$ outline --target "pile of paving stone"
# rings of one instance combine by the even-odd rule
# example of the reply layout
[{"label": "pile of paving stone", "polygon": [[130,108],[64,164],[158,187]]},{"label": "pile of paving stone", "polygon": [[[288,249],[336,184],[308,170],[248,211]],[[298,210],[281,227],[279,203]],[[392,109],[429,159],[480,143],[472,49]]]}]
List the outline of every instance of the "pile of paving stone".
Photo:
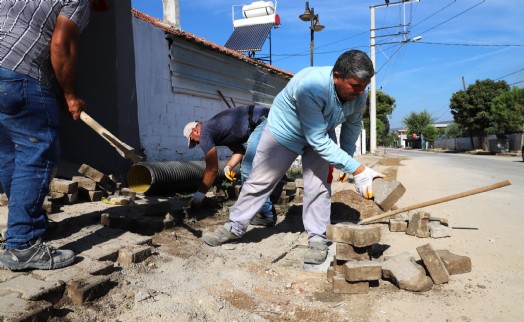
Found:
[{"label": "pile of paving stone", "polygon": [[[111,196],[126,194],[127,195],[131,194],[131,189],[121,188],[122,184],[112,175],[108,175],[86,164],[82,164],[78,170],[79,176],[72,176],[71,180],[60,178],[52,178],[49,188],[50,190],[44,202],[43,207],[48,214],[56,213],[61,205],[70,205],[79,202],[87,202],[100,201]],[[7,206],[8,199],[4,192],[0,196],[0,206]]]},{"label": "pile of paving stone", "polygon": [[417,212],[412,214],[404,215],[399,218],[391,219],[389,221],[389,230],[392,232],[404,232],[408,235],[415,236],[421,238],[438,238],[451,237],[453,228],[449,227],[448,220],[444,218],[431,217],[430,213],[424,212]]},{"label": "pile of paving stone", "polygon": [[380,244],[381,234],[380,225],[359,225],[347,223],[339,223],[327,226],[327,238],[335,243],[336,251],[331,264],[327,271],[327,279],[332,285],[332,292],[346,294],[367,293],[371,286],[378,286],[381,279],[389,281],[401,289],[417,292],[429,291],[434,285],[448,283],[450,275],[467,273],[471,271],[471,261],[469,257],[457,255],[445,250],[434,250],[430,243],[416,248],[421,260],[421,265],[407,252],[394,256],[384,257],[377,252],[384,248]]},{"label": "pile of paving stone", "polygon": [[108,175],[86,164],[82,164],[78,170],[79,176],[73,176],[71,180],[55,178],[50,182],[50,191],[44,203],[44,208],[49,213],[54,213],[53,203],[64,205],[73,204],[79,201],[88,201],[86,202],[100,201],[104,198],[112,195],[120,189],[121,184],[112,175]]}]

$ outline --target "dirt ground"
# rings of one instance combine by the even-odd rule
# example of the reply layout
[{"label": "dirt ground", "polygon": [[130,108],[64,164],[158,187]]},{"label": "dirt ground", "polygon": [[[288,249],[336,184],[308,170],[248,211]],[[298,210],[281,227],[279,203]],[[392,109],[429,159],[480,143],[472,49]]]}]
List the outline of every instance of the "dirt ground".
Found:
[{"label": "dirt ground", "polygon": [[[307,239],[301,220],[301,204],[291,205],[279,213],[277,224],[273,227],[250,227],[240,242],[214,247],[207,246],[199,239],[202,233],[216,228],[227,220],[227,205],[218,200],[205,209],[187,214],[185,219],[172,228],[153,235],[154,255],[141,263],[123,266],[110,275],[115,285],[105,296],[81,306],[75,306],[69,303],[61,303],[52,321],[293,321],[403,321],[403,316],[380,316],[371,308],[387,297],[411,298],[413,293],[400,290],[390,282],[382,280],[372,286],[367,294],[334,294],[324,271],[305,271],[302,259],[307,246]],[[355,221],[383,212],[373,202],[362,198],[355,192],[351,184],[333,181],[332,222]],[[372,166],[394,180],[401,158],[382,158]],[[413,296],[432,297],[437,301],[448,301],[459,294],[447,292],[445,286]],[[380,225],[385,240],[390,240],[387,225]],[[188,200],[181,200],[179,204],[185,204]]]}]

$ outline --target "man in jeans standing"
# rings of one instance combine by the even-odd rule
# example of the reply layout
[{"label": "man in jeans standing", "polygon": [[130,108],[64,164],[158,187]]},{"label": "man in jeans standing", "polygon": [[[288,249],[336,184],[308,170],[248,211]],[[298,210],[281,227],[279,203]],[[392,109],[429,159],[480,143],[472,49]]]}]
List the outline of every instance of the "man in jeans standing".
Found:
[{"label": "man in jeans standing", "polygon": [[78,120],[85,103],[77,94],[75,84],[77,56],[77,37],[89,22],[89,0],[51,1],[38,0],[30,1],[0,0],[0,182],[9,200],[5,250],[0,256],[0,266],[14,271],[28,269],[53,269],[68,266],[74,262],[75,256],[71,250],[54,250],[44,243],[41,238],[47,228],[47,217],[42,207],[44,199],[48,192],[53,171],[57,166],[59,155],[59,105],[51,84],[53,73],[62,92],[69,111],[74,120]]}]

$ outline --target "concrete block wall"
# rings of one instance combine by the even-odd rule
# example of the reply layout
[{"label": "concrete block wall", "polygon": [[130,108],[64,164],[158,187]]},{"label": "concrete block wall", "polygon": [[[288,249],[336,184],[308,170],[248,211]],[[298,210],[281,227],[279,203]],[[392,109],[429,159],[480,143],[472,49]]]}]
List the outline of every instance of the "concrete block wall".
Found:
[{"label": "concrete block wall", "polygon": [[[231,106],[254,104],[270,107],[274,96],[288,83],[286,78],[259,69],[240,60],[199,46],[165,33],[163,30],[143,20],[133,17],[133,33],[135,50],[138,116],[141,146],[147,161],[179,161],[202,160],[204,156],[200,148],[188,149],[187,140],[183,135],[183,128],[189,121],[205,121],[219,112],[229,108],[217,92],[220,90]],[[219,161],[230,157],[231,151],[226,148],[219,148]]]}]

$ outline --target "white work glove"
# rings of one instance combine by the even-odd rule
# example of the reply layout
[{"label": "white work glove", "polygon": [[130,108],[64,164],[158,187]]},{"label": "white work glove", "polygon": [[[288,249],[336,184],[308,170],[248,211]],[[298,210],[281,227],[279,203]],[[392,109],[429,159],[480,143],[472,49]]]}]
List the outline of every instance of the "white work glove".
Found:
[{"label": "white work glove", "polygon": [[203,201],[205,197],[205,194],[201,192],[198,191],[194,193],[194,194],[190,200],[189,202],[189,206],[195,207],[199,207],[202,206]]},{"label": "white work glove", "polygon": [[232,181],[232,182],[237,180],[236,176],[236,172],[229,166],[225,166],[224,168],[224,172],[225,176],[228,180]]},{"label": "white work glove", "polygon": [[361,194],[364,198],[369,199],[373,198],[372,183],[374,178],[380,177],[385,178],[386,176],[368,167],[365,167],[365,170],[359,174],[354,176],[354,182],[356,191]]}]

